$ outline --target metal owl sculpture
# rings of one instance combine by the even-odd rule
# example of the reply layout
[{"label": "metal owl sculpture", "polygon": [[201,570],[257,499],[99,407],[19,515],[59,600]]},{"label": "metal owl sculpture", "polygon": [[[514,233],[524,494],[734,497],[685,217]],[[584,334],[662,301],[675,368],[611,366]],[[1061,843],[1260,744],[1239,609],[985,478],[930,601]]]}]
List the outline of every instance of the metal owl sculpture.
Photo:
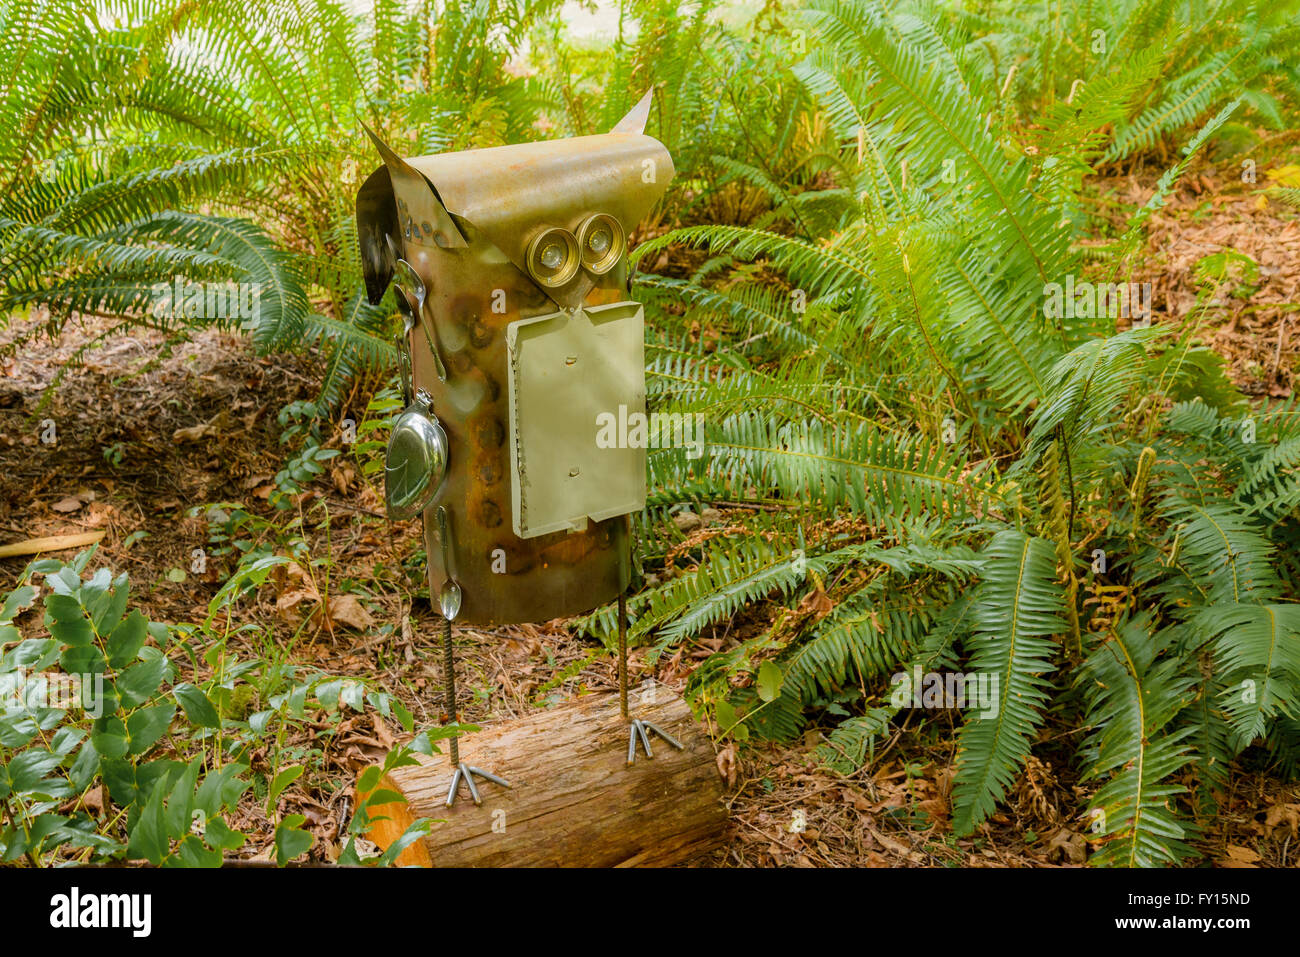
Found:
[{"label": "metal owl sculpture", "polygon": [[[649,757],[651,733],[680,748],[662,729],[627,716],[625,591],[630,581],[630,514],[645,507],[646,449],[598,443],[600,416],[645,412],[642,308],[631,300],[626,237],[664,192],[675,171],[665,146],[643,133],[651,102],[649,92],[611,133],[403,159],[370,133],[383,162],[357,192],[357,223],[367,295],[377,305],[392,284],[405,325],[398,342],[406,409],[395,422],[386,460],[386,499],[390,519],[423,517],[430,589],[444,618],[445,720],[457,720],[451,621],[488,625],[537,621],[578,614],[618,598],[620,704],[629,725],[629,765],[639,742]],[[461,762],[455,738],[450,746],[453,775],[446,803],[451,807],[463,780],[476,804],[481,802],[476,776],[508,788],[503,778]]]}]

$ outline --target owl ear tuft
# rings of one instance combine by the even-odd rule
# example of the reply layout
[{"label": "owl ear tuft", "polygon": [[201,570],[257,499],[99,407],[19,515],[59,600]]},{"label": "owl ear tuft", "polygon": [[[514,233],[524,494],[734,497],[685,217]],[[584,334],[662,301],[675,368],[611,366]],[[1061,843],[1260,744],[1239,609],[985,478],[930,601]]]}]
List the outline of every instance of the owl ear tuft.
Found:
[{"label": "owl ear tuft", "polygon": [[631,110],[610,130],[611,134],[631,133],[636,134],[644,134],[652,101],[654,88],[652,86]]},{"label": "owl ear tuft", "polygon": [[384,162],[391,172],[408,172],[413,175],[419,174],[397,154],[366,125],[362,123],[362,127]]},{"label": "owl ear tuft", "polygon": [[[428,222],[439,237],[438,244],[445,248],[462,248],[467,246],[467,241],[443,202],[435,186],[426,176],[397,154],[368,127],[361,124],[382,158],[389,174],[394,193],[412,206],[408,214],[412,223],[405,224],[399,223],[399,229],[404,230],[406,225],[414,224],[418,228]],[[394,232],[393,239],[400,238]]]}]

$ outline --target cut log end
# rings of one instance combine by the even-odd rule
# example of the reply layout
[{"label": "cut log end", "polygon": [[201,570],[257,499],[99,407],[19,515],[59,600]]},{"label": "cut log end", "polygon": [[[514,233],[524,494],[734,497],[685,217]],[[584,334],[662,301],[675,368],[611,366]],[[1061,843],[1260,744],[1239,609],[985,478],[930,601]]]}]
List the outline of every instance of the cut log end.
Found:
[{"label": "cut log end", "polygon": [[519,719],[488,725],[460,741],[461,761],[507,779],[510,789],[480,779],[476,782],[483,804],[476,806],[463,782],[453,808],[444,806],[453,773],[447,753],[430,757],[417,755],[419,766],[400,768],[386,775],[378,787],[402,794],[407,802],[371,807],[371,815],[389,818],[373,824],[368,837],[385,850],[419,817],[435,821],[430,834],[404,850],[398,864],[425,866],[670,866],[696,858],[722,844],[727,814],[713,745],[682,699],[661,686],[631,697],[631,716],[656,724],[685,747],[680,752],[659,737],[651,736],[652,759],[638,744],[636,762],[627,765],[629,724],[620,716],[617,695],[592,695]]}]

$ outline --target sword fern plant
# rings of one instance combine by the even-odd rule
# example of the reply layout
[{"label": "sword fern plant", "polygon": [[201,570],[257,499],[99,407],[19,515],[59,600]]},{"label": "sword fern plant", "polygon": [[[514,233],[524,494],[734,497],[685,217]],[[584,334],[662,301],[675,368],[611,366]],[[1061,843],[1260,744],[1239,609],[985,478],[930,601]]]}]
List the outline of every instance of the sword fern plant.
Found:
[{"label": "sword fern plant", "polygon": [[[1185,323],[1147,327],[1107,311],[1045,309],[1050,288],[1073,277],[1127,282],[1140,228],[1193,158],[1243,104],[1185,95],[1217,58],[1157,83],[1161,58],[1136,56],[1131,77],[1100,64],[1071,90],[1073,109],[1049,103],[1027,143],[1003,102],[1002,79],[961,25],[891,11],[872,0],[812,0],[803,15],[810,51],[791,71],[827,123],[823,157],[835,227],[811,236],[777,199],[767,226],[691,225],[644,243],[635,254],[649,264],[670,246],[703,249],[708,257],[694,274],[644,279],[654,333],[648,345],[651,408],[704,418],[706,455],[679,448],[651,450],[651,504],[641,524],[649,586],[632,600],[632,637],[658,656],[699,640],[720,650],[692,675],[690,690],[730,736],[788,737],[840,715],[820,751],[832,768],[851,774],[909,699],[892,692],[912,668],[962,670],[992,678],[993,698],[968,708],[957,742],[952,811],[959,835],[979,830],[1007,795],[1049,721],[1073,724],[1074,761],[1092,796],[1075,810],[1096,843],[1095,863],[1149,866],[1186,860],[1219,783],[1250,748],[1283,769],[1294,768],[1300,685],[1300,625],[1296,565],[1300,417],[1293,406],[1252,409],[1227,381],[1220,361],[1197,342],[1197,327],[1215,292],[1209,286]],[[1084,257],[1081,184],[1092,163],[1125,155],[1176,128],[1185,147],[1120,241]],[[683,535],[669,519],[682,507],[730,506],[724,518]],[[613,621],[607,610],[586,622],[606,636]],[[1131,24],[1141,11],[1115,3],[1105,7]],[[1259,44],[1269,47],[1292,28],[1281,24]]]}]

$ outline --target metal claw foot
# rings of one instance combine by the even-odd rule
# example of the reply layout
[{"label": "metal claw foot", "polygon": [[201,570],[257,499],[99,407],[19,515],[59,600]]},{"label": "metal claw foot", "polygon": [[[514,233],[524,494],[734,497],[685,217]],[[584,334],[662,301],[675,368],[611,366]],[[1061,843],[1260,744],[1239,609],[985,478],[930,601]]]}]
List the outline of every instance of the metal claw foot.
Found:
[{"label": "metal claw foot", "polygon": [[510,784],[502,778],[478,768],[461,762],[457,766],[450,785],[445,805],[449,807],[453,806],[458,793],[458,786],[463,779],[467,785],[474,805],[482,805],[482,799],[473,777],[477,776],[506,788],[511,788]]},{"label": "metal claw foot", "polygon": [[629,766],[635,762],[637,745],[639,739],[647,757],[652,759],[653,755],[650,744],[650,734],[656,735],[677,750],[684,750],[684,745],[653,723],[639,719],[631,719],[629,726],[629,740],[627,762]]}]

